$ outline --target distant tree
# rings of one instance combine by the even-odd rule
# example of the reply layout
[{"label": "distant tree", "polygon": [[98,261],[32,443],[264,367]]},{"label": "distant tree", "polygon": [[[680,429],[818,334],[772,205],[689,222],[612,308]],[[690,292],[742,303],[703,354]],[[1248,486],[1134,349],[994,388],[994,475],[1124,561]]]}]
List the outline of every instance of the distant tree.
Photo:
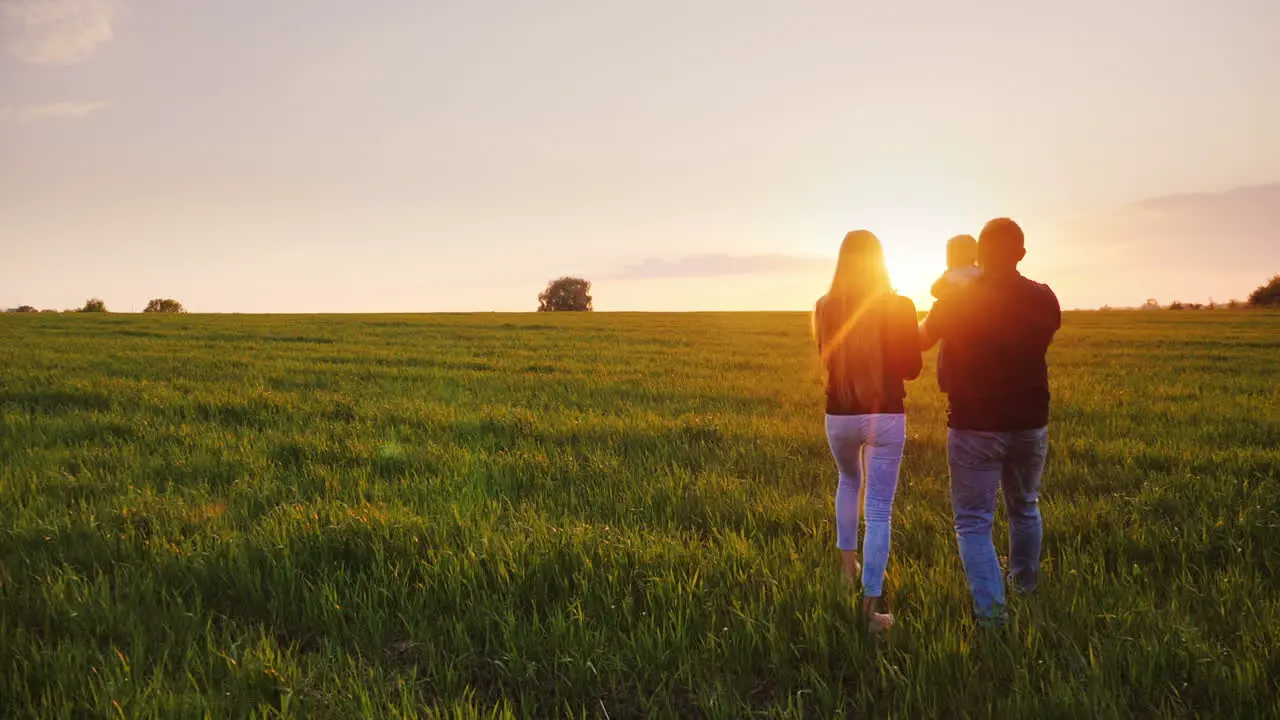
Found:
[{"label": "distant tree", "polygon": [[593,311],[593,300],[590,294],[591,283],[584,279],[573,277],[562,277],[551,282],[543,293],[539,297],[539,312]]},{"label": "distant tree", "polygon": [[185,313],[186,311],[180,302],[173,299],[152,299],[144,309],[143,313]]},{"label": "distant tree", "polygon": [[1174,301],[1169,305],[1168,310],[1180,310],[1184,309],[1184,304],[1179,301]]},{"label": "distant tree", "polygon": [[1242,303],[1236,299],[1231,299],[1227,304],[1228,309],[1233,310],[1237,310],[1242,307]]},{"label": "distant tree", "polygon": [[1192,310],[1202,310],[1204,307],[1204,305],[1200,303],[1188,303],[1186,307]]},{"label": "distant tree", "polygon": [[100,299],[95,298],[87,301],[83,307],[77,311],[87,313],[91,312],[96,313],[104,313],[108,312],[104,301]]},{"label": "distant tree", "polygon": [[1280,307],[1280,275],[1277,275],[1265,284],[1256,289],[1249,297],[1249,305],[1253,307]]},{"label": "distant tree", "polygon": [[36,308],[28,305],[23,305],[14,309],[12,312],[19,313],[33,313],[38,312]]},{"label": "distant tree", "polygon": [[39,311],[42,314],[57,313],[60,311],[53,309],[43,309]]},{"label": "distant tree", "polygon": [[1155,298],[1148,298],[1145,303],[1142,307],[1142,309],[1147,310],[1159,310],[1160,306],[1158,302]]}]

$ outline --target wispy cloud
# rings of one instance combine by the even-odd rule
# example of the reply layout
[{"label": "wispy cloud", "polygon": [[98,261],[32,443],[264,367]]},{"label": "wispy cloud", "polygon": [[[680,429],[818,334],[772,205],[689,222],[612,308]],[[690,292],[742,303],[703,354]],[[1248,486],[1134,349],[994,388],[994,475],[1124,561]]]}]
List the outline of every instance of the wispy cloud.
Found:
[{"label": "wispy cloud", "polygon": [[[1158,196],[1128,204],[1110,213],[1076,221],[1065,228],[1078,270],[1092,277],[1091,283],[1102,288],[1113,282],[1137,288],[1142,297],[1150,295],[1166,300],[1176,297],[1206,299],[1214,292],[1219,297],[1240,297],[1254,287],[1249,283],[1270,277],[1280,266],[1280,182],[1216,192]],[[1199,294],[1192,288],[1205,287]]]},{"label": "wispy cloud", "polygon": [[80,119],[105,107],[106,103],[101,101],[94,102],[64,102],[36,105],[29,105],[17,107],[8,107],[0,106],[0,122],[11,120],[22,122],[30,122],[48,119]]},{"label": "wispy cloud", "polygon": [[1139,201],[1130,205],[1128,209],[1151,213],[1208,213],[1222,216],[1231,215],[1263,216],[1280,220],[1280,204],[1276,204],[1280,196],[1280,182],[1260,185],[1239,187],[1224,191],[1160,196]]},{"label": "wispy cloud", "polygon": [[713,277],[737,275],[759,275],[809,272],[828,268],[831,261],[813,257],[775,254],[740,256],[725,254],[704,254],[687,256],[675,259],[650,258],[622,270],[614,275],[614,279],[647,279]]},{"label": "wispy cloud", "polygon": [[1280,182],[1238,188],[1221,192],[1173,195],[1150,198],[1132,204],[1111,215],[1106,225],[1098,228],[1100,239],[1149,251],[1155,257],[1165,254],[1191,255],[1220,264],[1224,262],[1252,263],[1264,257],[1280,260]]},{"label": "wispy cloud", "polygon": [[113,39],[114,0],[0,0],[0,30],[7,53],[22,62],[35,65],[65,66],[81,62],[92,56],[101,45]]}]

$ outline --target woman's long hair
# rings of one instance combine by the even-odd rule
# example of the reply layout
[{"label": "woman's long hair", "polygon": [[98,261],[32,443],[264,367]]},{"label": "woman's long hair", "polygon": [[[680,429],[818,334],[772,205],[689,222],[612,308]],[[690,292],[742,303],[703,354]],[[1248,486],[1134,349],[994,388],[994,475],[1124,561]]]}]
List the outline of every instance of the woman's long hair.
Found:
[{"label": "woman's long hair", "polygon": [[814,328],[828,377],[844,380],[829,385],[842,395],[839,399],[849,405],[855,398],[863,407],[874,407],[883,397],[884,371],[882,339],[882,313],[871,310],[891,289],[881,243],[874,234],[866,230],[857,230],[847,234],[842,243],[836,268],[829,291],[818,303],[814,318]]}]

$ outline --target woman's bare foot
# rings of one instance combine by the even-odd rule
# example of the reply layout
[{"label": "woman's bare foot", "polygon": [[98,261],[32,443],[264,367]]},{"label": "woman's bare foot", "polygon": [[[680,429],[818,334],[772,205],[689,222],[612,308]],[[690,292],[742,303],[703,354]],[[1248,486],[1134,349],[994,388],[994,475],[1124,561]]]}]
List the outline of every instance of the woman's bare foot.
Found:
[{"label": "woman's bare foot", "polygon": [[869,632],[876,635],[886,633],[895,623],[894,616],[887,611],[887,605],[884,612],[880,612],[881,606],[881,598],[873,597],[865,597],[863,603],[863,613],[867,619]]}]

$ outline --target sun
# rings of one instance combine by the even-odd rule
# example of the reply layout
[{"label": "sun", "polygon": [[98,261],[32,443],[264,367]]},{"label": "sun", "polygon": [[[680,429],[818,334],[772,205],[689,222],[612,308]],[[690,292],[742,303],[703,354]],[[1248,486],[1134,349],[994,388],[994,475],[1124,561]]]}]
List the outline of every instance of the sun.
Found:
[{"label": "sun", "polygon": [[933,304],[931,286],[946,269],[946,241],[959,234],[978,235],[985,221],[1007,211],[1012,204],[996,189],[938,159],[895,157],[869,159],[862,166],[832,180],[819,214],[808,226],[813,231],[811,245],[821,254],[831,258],[833,268],[839,243],[847,232],[859,229],[871,230],[881,241],[893,289],[912,300],[920,311],[928,310]]},{"label": "sun", "polygon": [[[844,232],[855,229],[871,230],[881,241],[884,252],[886,265],[894,291],[912,300],[919,311],[929,310],[934,300],[931,294],[931,286],[946,269],[946,243],[949,238],[962,233],[977,234],[971,224],[948,217],[896,215],[885,212],[860,214],[858,223],[850,223],[840,232],[830,231],[820,252],[829,253],[831,269],[835,266],[838,243]],[[830,269],[814,274],[823,292],[830,279]]]},{"label": "sun", "polygon": [[968,227],[927,217],[916,218],[888,219],[872,228],[883,243],[886,264],[894,290],[913,300],[919,309],[927,309],[933,302],[930,291],[932,284],[946,268],[946,240],[955,235],[971,231]]},{"label": "sun", "polygon": [[919,307],[927,307],[932,304],[930,289],[933,283],[945,268],[945,263],[939,263],[918,257],[913,253],[895,252],[886,247],[886,264],[892,284],[896,292],[909,298]]},{"label": "sun", "polygon": [[[832,219],[839,218],[844,232],[860,228],[870,230],[881,240],[892,285],[897,292],[909,298],[923,311],[934,303],[930,290],[933,283],[946,270],[946,245],[948,239],[962,233],[977,235],[985,219],[984,214],[993,204],[981,188],[939,172],[884,173],[872,181],[861,181],[848,189],[850,200]],[[843,236],[843,232],[832,232],[832,237]]]}]

